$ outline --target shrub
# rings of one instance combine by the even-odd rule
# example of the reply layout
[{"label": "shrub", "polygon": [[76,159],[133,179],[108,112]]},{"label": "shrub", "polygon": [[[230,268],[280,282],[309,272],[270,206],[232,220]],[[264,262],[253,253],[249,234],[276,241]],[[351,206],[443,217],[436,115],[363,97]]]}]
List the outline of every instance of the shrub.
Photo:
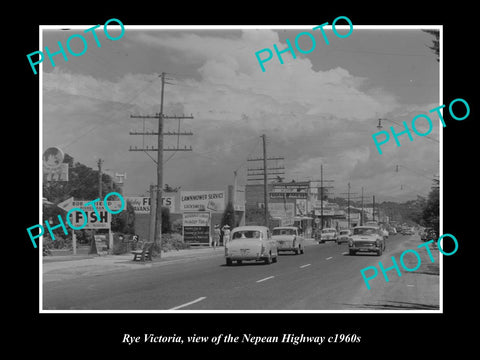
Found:
[{"label": "shrub", "polygon": [[185,244],[183,241],[183,238],[181,234],[176,233],[172,233],[170,234],[165,234],[162,238],[162,250],[165,251],[184,249],[189,248],[189,244]]}]

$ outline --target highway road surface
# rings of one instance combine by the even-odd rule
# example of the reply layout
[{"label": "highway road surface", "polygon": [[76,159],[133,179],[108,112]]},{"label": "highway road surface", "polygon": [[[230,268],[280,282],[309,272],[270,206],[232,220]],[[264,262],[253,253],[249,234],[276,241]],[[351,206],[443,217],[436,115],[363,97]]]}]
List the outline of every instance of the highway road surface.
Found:
[{"label": "highway road surface", "polygon": [[[245,262],[241,265],[226,266],[223,254],[195,259],[191,258],[141,269],[123,271],[60,281],[43,283],[43,310],[161,310],[192,311],[215,310],[257,310],[261,311],[270,310],[417,310],[426,311],[439,309],[438,251],[431,250],[435,255],[435,263],[431,263],[425,250],[416,248],[421,242],[418,235],[395,235],[388,238],[386,251],[380,256],[370,254],[348,255],[348,244],[338,245],[332,242],[321,244],[310,242],[302,256],[281,252],[278,262],[268,265],[263,263]],[[400,278],[394,269],[387,273],[391,281],[386,282],[380,270],[377,277],[370,282],[371,290],[367,289],[359,270],[369,266],[377,266],[381,260],[386,268],[392,265],[391,256],[395,256],[399,264],[400,254],[407,249],[416,249],[421,256],[422,264],[416,272],[408,272],[403,269]],[[416,261],[414,256],[406,256],[404,261]]]}]

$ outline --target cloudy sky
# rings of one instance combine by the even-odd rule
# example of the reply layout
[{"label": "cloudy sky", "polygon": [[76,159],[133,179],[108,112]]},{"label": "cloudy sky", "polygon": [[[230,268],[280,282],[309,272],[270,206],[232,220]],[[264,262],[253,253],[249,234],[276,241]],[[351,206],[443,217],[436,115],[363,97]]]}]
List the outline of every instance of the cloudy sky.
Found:
[{"label": "cloudy sky", "polygon": [[[405,134],[399,138],[402,146],[398,148],[393,139],[382,147],[383,155],[379,154],[372,139],[379,118],[383,118],[384,129],[400,124],[439,105],[439,64],[429,47],[432,36],[418,29],[355,28],[348,38],[337,38],[330,29],[325,30],[330,43],[326,45],[320,33],[311,30],[314,25],[297,28],[176,29],[127,27],[123,37],[116,41],[107,40],[100,26],[97,35],[102,46],[98,48],[90,34],[86,35],[88,49],[84,55],[64,60],[61,55],[55,57],[55,68],[46,59],[43,68],[43,149],[57,145],[76,160],[94,168],[99,157],[104,160],[103,169],[127,174],[124,193],[128,195],[144,195],[150,184],[156,182],[156,166],[146,153],[129,151],[130,146],[156,146],[156,137],[128,135],[130,130],[157,130],[156,120],[131,119],[131,115],[159,113],[161,87],[160,72],[166,72],[170,83],[165,86],[164,113],[168,115],[193,115],[194,119],[181,121],[181,131],[193,131],[194,136],[165,136],[165,147],[192,146],[193,152],[164,152],[165,183],[187,190],[207,190],[224,189],[233,182],[233,171],[238,170],[238,184],[246,184],[246,169],[257,164],[245,160],[262,155],[261,134],[267,134],[269,156],[284,156],[286,181],[320,179],[320,165],[323,164],[324,178],[334,180],[333,195],[344,194],[350,181],[352,192],[360,193],[363,186],[367,195],[376,194],[376,201],[404,201],[428,194],[433,178],[439,171],[439,120],[432,115],[434,128],[428,138],[414,135],[412,143]],[[285,38],[294,43],[295,36],[302,31],[312,32],[316,39],[316,48],[309,54],[296,53],[296,60],[288,53],[283,54],[284,65],[275,57],[265,64],[266,71],[262,72],[254,53],[277,44],[280,49],[286,48]],[[54,51],[73,34],[82,33],[81,29],[59,30],[43,30],[43,45]],[[165,130],[178,131],[178,120],[165,120]],[[71,43],[72,50],[80,52],[83,44],[75,38]],[[304,49],[310,48],[309,37],[303,36],[300,43]],[[428,125],[422,120],[417,123],[418,131],[425,131]],[[116,37],[113,26],[108,31]]]}]

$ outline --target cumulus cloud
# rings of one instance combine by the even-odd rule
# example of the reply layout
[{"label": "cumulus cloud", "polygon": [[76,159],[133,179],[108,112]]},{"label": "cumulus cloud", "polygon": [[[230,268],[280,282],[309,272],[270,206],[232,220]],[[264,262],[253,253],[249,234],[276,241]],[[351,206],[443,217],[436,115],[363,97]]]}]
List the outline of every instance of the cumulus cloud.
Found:
[{"label": "cumulus cloud", "polygon": [[[276,58],[265,64],[267,71],[262,72],[255,56],[256,51],[276,44],[284,48],[277,32],[266,29],[259,30],[247,29],[223,33],[217,36],[209,33],[182,31],[134,31],[129,34],[127,48],[131,50],[150,48],[161,59],[167,59],[188,69],[189,76],[168,75],[171,83],[166,85],[165,114],[193,114],[195,119],[184,125],[197,135],[188,140],[203,161],[198,158],[186,168],[176,169],[169,162],[170,173],[182,180],[189,177],[191,182],[206,181],[205,167],[215,163],[217,175],[219,165],[239,164],[239,157],[245,157],[248,152],[238,153],[237,143],[266,133],[275,143],[270,147],[279,149],[287,156],[290,166],[289,173],[297,177],[319,178],[320,164],[324,164],[332,174],[346,182],[354,174],[364,176],[362,169],[377,163],[380,170],[384,164],[379,160],[371,138],[377,119],[386,115],[404,116],[420,109],[401,107],[394,95],[369,83],[368,79],[356,76],[346,69],[338,66],[322,71],[314,69],[310,59],[303,57],[292,58],[288,53],[284,54],[285,65],[280,64]],[[58,135],[55,130],[60,122],[67,128],[72,115],[78,122],[72,128],[80,127],[79,123],[94,127],[107,122],[111,133],[122,131],[122,139],[127,139],[126,131],[135,127],[135,122],[128,118],[130,114],[157,113],[161,90],[159,74],[129,73],[109,79],[56,68],[43,74],[44,111],[47,141],[50,133]],[[390,152],[386,150],[384,158],[392,157],[395,150],[390,143]],[[155,121],[147,121],[147,127],[155,130]],[[428,146],[419,150],[426,155],[431,153]],[[225,176],[224,183],[230,182],[230,176]],[[117,143],[115,149],[121,150]]]}]

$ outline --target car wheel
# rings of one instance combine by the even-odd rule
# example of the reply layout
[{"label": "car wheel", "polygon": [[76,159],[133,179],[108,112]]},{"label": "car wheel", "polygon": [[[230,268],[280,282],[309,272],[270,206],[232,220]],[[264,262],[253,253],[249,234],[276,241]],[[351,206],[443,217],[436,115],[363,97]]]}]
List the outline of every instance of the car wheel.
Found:
[{"label": "car wheel", "polygon": [[353,256],[357,253],[353,250],[351,249],[350,248],[349,253],[350,256]]},{"label": "car wheel", "polygon": [[227,266],[231,266],[232,264],[232,260],[229,258],[226,259],[226,264]]},{"label": "car wheel", "polygon": [[272,261],[272,257],[270,253],[266,259],[265,257],[265,264],[269,265],[269,263],[270,265]]}]

